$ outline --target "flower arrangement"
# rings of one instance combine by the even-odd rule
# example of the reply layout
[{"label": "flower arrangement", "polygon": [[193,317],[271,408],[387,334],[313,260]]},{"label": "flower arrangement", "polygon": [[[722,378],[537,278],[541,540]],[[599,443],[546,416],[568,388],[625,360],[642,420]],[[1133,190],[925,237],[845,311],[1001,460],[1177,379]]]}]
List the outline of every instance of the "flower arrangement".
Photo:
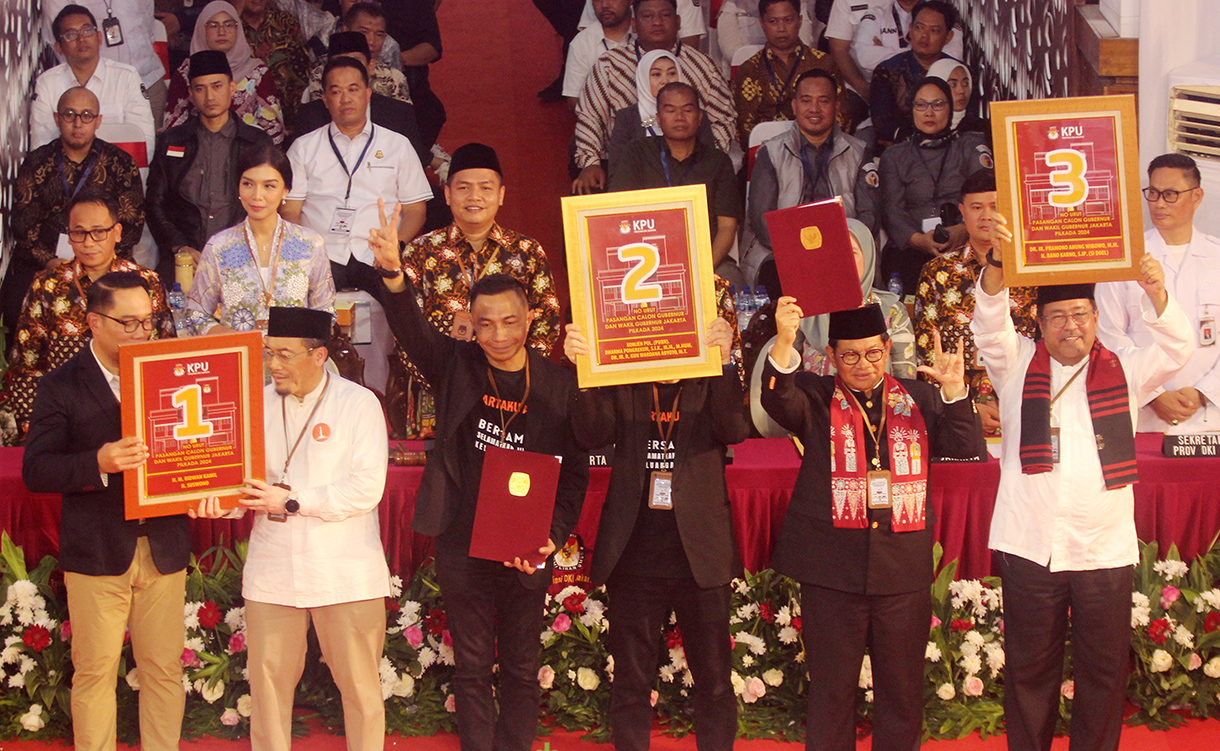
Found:
[{"label": "flower arrangement", "polygon": [[610,684],[613,678],[613,663],[603,634],[607,629],[605,588],[588,591],[579,586],[572,585],[546,597],[544,628],[540,635],[541,647],[538,680],[543,691],[542,702],[545,725],[559,727],[569,731],[580,730],[593,731],[590,738],[602,743],[610,739],[604,719],[609,713]]}]

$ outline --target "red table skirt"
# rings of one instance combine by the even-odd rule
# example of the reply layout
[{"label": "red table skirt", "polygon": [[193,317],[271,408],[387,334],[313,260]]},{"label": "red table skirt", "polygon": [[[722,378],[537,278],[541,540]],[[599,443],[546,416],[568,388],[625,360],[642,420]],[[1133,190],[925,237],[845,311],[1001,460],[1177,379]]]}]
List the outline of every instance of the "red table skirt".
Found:
[{"label": "red table skirt", "polygon": [[[1158,540],[1163,551],[1175,542],[1186,561],[1205,551],[1220,528],[1220,459],[1166,459],[1159,454],[1160,435],[1137,436],[1140,481],[1135,488],[1136,525],[1141,540]],[[799,468],[799,458],[790,442],[779,439],[758,439],[736,446],[734,461],[726,470],[741,556],[747,570],[767,568]],[[991,573],[991,554],[986,545],[999,476],[999,465],[995,460],[978,464],[935,464],[931,474],[930,501],[936,515],[935,535],[944,548],[944,562],[959,559],[959,578],[978,578]],[[0,524],[25,551],[28,561],[35,564],[42,556],[57,554],[60,505],[58,495],[28,493],[20,477],[22,449],[0,449]],[[383,542],[392,571],[407,578],[430,553],[433,541],[410,531],[415,501],[423,467],[391,467],[379,512]],[[609,469],[594,467],[584,508],[576,531],[589,549],[596,545],[596,527],[608,485]],[[251,519],[235,521],[193,522],[193,549],[199,554],[222,541],[248,536]]]}]

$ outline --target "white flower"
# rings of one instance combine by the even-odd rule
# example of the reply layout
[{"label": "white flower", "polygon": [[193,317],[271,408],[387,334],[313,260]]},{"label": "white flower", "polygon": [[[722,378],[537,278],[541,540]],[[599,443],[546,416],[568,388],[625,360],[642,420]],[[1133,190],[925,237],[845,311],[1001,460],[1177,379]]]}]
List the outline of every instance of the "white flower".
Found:
[{"label": "white flower", "polygon": [[744,579],[734,579],[732,584],[736,593],[743,595],[749,592],[749,585]]},{"label": "white flower", "polygon": [[783,683],[784,675],[782,671],[778,669],[770,669],[762,673],[762,679],[768,686],[777,687]]},{"label": "white flower", "polygon": [[668,652],[671,664],[673,664],[676,669],[684,669],[687,665],[683,647],[675,647],[668,650]]},{"label": "white flower", "polygon": [[577,677],[576,670],[569,669],[566,674],[568,679],[574,682]]},{"label": "white flower", "polygon": [[738,643],[746,645],[749,651],[756,655],[763,655],[766,651],[765,641],[756,635],[745,632],[740,632],[733,635]]},{"label": "white flower", "polygon": [[872,688],[873,683],[873,679],[870,655],[866,654],[863,659],[858,679],[858,687],[865,689]]},{"label": "white flower", "polygon": [[970,675],[964,679],[962,684],[963,694],[973,697],[981,696],[984,690],[984,684],[982,680],[975,675]]},{"label": "white flower", "polygon": [[200,695],[209,703],[213,703],[224,696],[225,685],[223,681],[218,680],[213,684],[205,683],[201,686],[197,685]]},{"label": "white flower", "polygon": [[754,656],[747,654],[742,657],[742,663],[744,667],[750,667],[754,665],[755,661]]},{"label": "white flower", "polygon": [[198,636],[193,636],[185,640],[184,645],[186,647],[197,653],[200,652],[206,652],[206,645],[203,639]]},{"label": "white flower", "polygon": [[403,582],[400,576],[394,575],[390,577],[391,595],[396,599],[401,596]]},{"label": "white flower", "polygon": [[1145,594],[1138,592],[1132,592],[1131,628],[1145,627],[1149,624],[1151,611],[1149,598]]},{"label": "white flower", "polygon": [[874,693],[872,689],[865,691],[864,700],[865,698],[866,703],[873,703],[874,697]]},{"label": "white flower", "polygon": [[30,732],[36,732],[45,726],[45,720],[43,717],[43,710],[42,706],[34,703],[26,713],[20,717],[20,723],[24,729]]},{"label": "white flower", "polygon": [[985,652],[990,669],[992,678],[996,678],[1006,663],[1004,648],[999,643],[992,643],[985,646]]},{"label": "white flower", "polygon": [[933,641],[928,641],[925,652],[925,659],[933,663],[939,662],[942,658],[942,654],[937,644]]},{"label": "white flower", "polygon": [[1203,671],[1205,675],[1211,678],[1220,678],[1220,656],[1217,656],[1210,659],[1203,667]]},{"label": "white flower", "polygon": [[37,586],[31,581],[27,579],[19,579],[10,584],[7,594],[7,602],[14,604],[20,607],[31,607],[32,600],[37,596],[38,592]]},{"label": "white flower", "polygon": [[[138,668],[133,667],[126,674],[125,679],[130,688],[134,691],[140,691],[140,686],[139,673]],[[187,680],[185,675],[183,675],[184,681]]]},{"label": "white flower", "polygon": [[1188,568],[1187,564],[1181,561],[1169,560],[1162,560],[1156,562],[1153,567],[1156,572],[1161,574],[1166,581],[1173,581],[1188,574]]},{"label": "white flower", "polygon": [[433,665],[436,661],[436,654],[429,646],[422,646],[418,652],[417,657],[421,667],[421,671],[426,669]]},{"label": "white flower", "polygon": [[604,608],[604,604],[596,599],[585,599],[585,611],[579,618],[582,624],[589,628],[598,627],[605,625]]},{"label": "white flower", "polygon": [[1149,660],[1151,672],[1164,672],[1169,670],[1173,663],[1173,659],[1167,651],[1160,649],[1156,649]]},{"label": "white flower", "polygon": [[244,694],[236,701],[236,711],[243,717],[251,717],[251,710],[252,700],[250,694]]},{"label": "white flower", "polygon": [[243,606],[229,609],[226,613],[224,618],[225,622],[234,633],[246,631],[245,614],[245,610]]},{"label": "white flower", "polygon": [[737,616],[742,620],[747,620],[759,614],[759,606],[755,603],[748,603],[739,607],[736,612]]},{"label": "white flower", "polygon": [[785,605],[778,610],[775,615],[775,623],[781,627],[789,625],[791,622],[791,612],[789,607]]},{"label": "white flower", "polygon": [[976,675],[982,668],[982,663],[977,653],[973,655],[965,655],[959,660],[959,664],[965,671],[969,675]]},{"label": "white flower", "polygon": [[942,683],[937,690],[937,696],[944,701],[951,701],[956,695],[956,691],[954,687],[951,683]]},{"label": "white flower", "polygon": [[1174,630],[1173,637],[1176,642],[1187,649],[1193,649],[1194,645],[1193,634],[1189,629],[1182,625],[1178,625]]},{"label": "white flower", "polygon": [[394,684],[392,688],[392,695],[400,697],[409,697],[413,695],[415,685],[414,678],[408,673],[404,673]]},{"label": "white flower", "polygon": [[570,585],[559,592],[552,601],[554,602],[563,603],[569,596],[576,594],[584,593],[585,591],[582,587],[575,585]]},{"label": "white flower", "polygon": [[412,600],[407,600],[401,607],[397,620],[398,625],[404,629],[413,625],[419,622],[419,617],[422,607],[420,603]]},{"label": "white flower", "polygon": [[976,647],[981,647],[984,645],[985,641],[982,635],[981,635],[976,629],[971,629],[964,634],[964,641]]},{"label": "white flower", "polygon": [[796,642],[799,637],[799,635],[795,628],[791,626],[783,626],[778,633],[778,639],[783,644],[791,644]]},{"label": "white flower", "polygon": [[451,666],[455,664],[453,649],[451,646],[446,645],[442,642],[438,647],[438,656],[440,664]]},{"label": "white flower", "polygon": [[683,671],[682,678],[682,684],[688,688],[693,687],[694,679],[693,681],[693,676],[689,669]]},{"label": "white flower", "polygon": [[1196,601],[1196,608],[1198,612],[1202,612],[1209,607],[1214,610],[1220,610],[1220,589],[1214,588],[1210,590],[1200,592]]},{"label": "white flower", "polygon": [[613,677],[615,664],[613,655],[608,655],[606,661],[605,671],[612,679]]},{"label": "white flower", "polygon": [[10,688],[23,688],[25,684],[25,677],[23,673],[19,673],[9,676],[7,684]]},{"label": "white flower", "polygon": [[581,688],[587,691],[592,691],[598,688],[600,684],[600,679],[595,671],[587,667],[580,667],[577,671],[576,683]]},{"label": "white flower", "polygon": [[666,665],[661,667],[659,671],[660,676],[663,682],[668,683],[673,682],[674,677],[676,670],[673,665]]},{"label": "white flower", "polygon": [[198,629],[200,626],[198,618],[198,611],[202,604],[198,602],[187,602],[184,606],[184,621],[186,630]]},{"label": "white flower", "polygon": [[736,671],[732,671],[730,678],[735,694],[739,696],[743,694],[745,689],[745,681]]}]

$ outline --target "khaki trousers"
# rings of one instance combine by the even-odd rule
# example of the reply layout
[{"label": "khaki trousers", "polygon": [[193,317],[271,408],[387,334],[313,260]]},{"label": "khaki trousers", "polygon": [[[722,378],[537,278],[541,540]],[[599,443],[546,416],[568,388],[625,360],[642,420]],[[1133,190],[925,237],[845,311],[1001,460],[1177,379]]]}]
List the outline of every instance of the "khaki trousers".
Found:
[{"label": "khaki trousers", "polygon": [[252,703],[251,742],[253,751],[289,751],[291,744],[291,716],[295,689],[304,669],[309,622],[313,622],[323,657],[342,696],[347,751],[381,751],[385,741],[385,717],[379,672],[384,643],[386,616],[383,598],[312,608],[297,608],[246,600],[248,667]]},{"label": "khaki trousers", "polygon": [[142,751],[177,751],[185,703],[181,661],[185,635],[184,612],[186,570],[161,575],[154,564],[147,538],[141,537],[128,572],[118,576],[96,576],[64,572],[73,635],[71,651],[74,670],[71,697],[74,743],[76,751],[113,751],[116,747],[116,681],[125,628],[129,629],[140,682],[139,713]]}]

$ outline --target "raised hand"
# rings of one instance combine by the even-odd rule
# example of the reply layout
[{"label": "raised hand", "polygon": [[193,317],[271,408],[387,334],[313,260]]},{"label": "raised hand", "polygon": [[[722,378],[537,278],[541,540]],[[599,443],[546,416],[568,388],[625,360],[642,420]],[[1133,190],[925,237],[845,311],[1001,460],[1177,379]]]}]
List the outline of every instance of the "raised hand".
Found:
[{"label": "raised hand", "polygon": [[705,342],[708,347],[720,347],[722,366],[731,363],[733,330],[727,320],[722,317],[718,317],[707,326],[707,336]]},{"label": "raised hand", "polygon": [[569,361],[576,362],[577,357],[588,356],[590,352],[588,341],[581,331],[578,325],[574,324],[569,324],[565,327],[564,354]]},{"label": "raised hand", "polygon": [[957,352],[949,353],[943,352],[941,338],[938,330],[933,329],[933,336],[934,348],[932,360],[932,366],[924,365],[918,366],[917,371],[928,375],[940,384],[942,393],[946,400],[952,401],[965,396],[968,392],[965,386],[964,377],[964,339],[958,339]]},{"label": "raised hand", "polygon": [[1163,267],[1151,254],[1145,253],[1141,261],[1140,271],[1142,276],[1138,283],[1154,304],[1158,317],[1163,313],[1168,301],[1168,294],[1164,285],[1165,277]]},{"label": "raised hand", "polygon": [[393,271],[400,269],[402,264],[399,248],[398,228],[402,210],[402,203],[396,203],[391,216],[387,219],[384,199],[378,199],[378,209],[380,226],[369,230],[369,246],[375,255],[374,266],[378,268]]}]

